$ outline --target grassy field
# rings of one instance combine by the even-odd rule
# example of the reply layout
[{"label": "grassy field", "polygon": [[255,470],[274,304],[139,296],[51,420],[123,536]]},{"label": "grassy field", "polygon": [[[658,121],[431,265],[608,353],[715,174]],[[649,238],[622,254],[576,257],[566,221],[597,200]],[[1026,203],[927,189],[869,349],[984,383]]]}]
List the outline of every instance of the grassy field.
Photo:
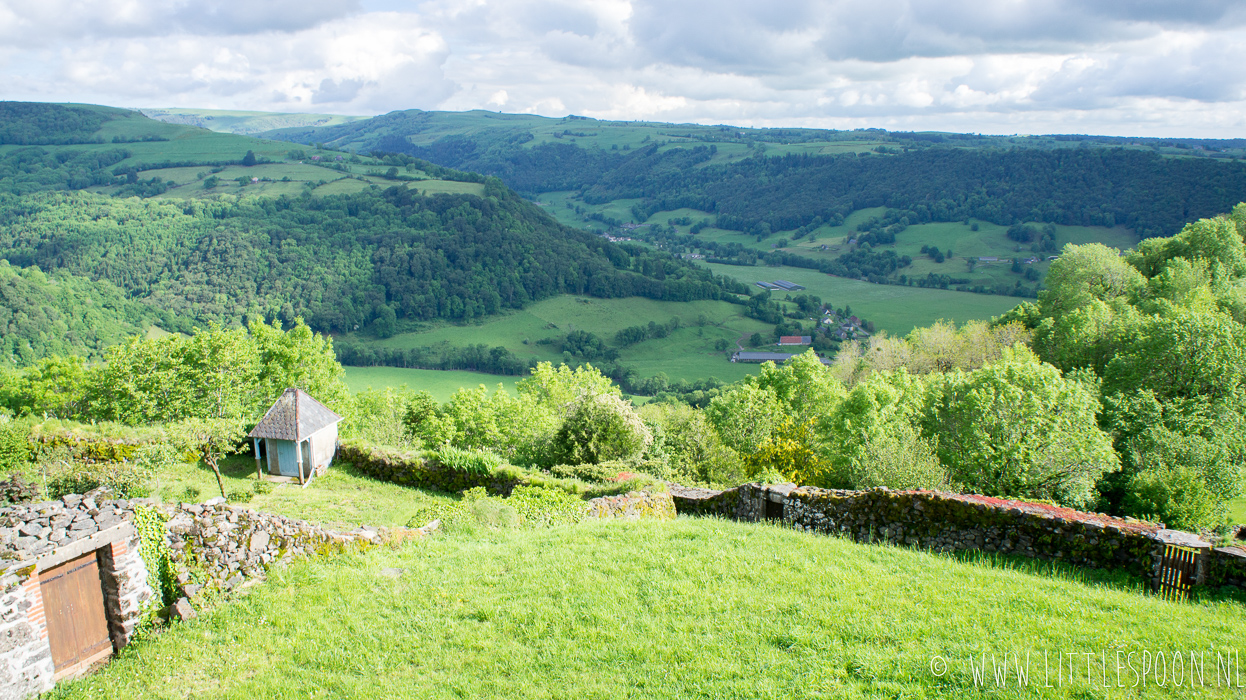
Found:
[{"label": "grassy field", "polygon": [[406,386],[413,390],[427,391],[436,399],[443,402],[449,399],[452,394],[464,387],[473,388],[483,383],[492,390],[500,383],[513,394],[516,382],[522,377],[496,375],[476,372],[452,370],[432,370],[386,367],[349,367],[345,368],[345,382],[353,393],[371,388],[378,389]]},{"label": "grassy field", "polygon": [[[729,362],[727,353],[714,350],[715,340],[726,340],[729,348],[735,348],[737,341],[755,332],[770,332],[770,326],[742,315],[742,307],[721,301],[667,302],[642,298],[602,299],[565,295],[535,303],[523,310],[488,319],[479,324],[465,325],[438,324],[382,340],[373,340],[365,336],[343,336],[348,340],[368,342],[383,347],[402,348],[476,345],[505,346],[521,358],[558,363],[564,360],[560,344],[567,333],[574,330],[592,331],[610,343],[615,332],[626,327],[679,318],[683,326],[666,338],[648,340],[620,350],[620,362],[633,366],[645,377],[664,372],[672,379],[692,380],[712,376],[728,382],[738,379],[757,369]],[[475,376],[463,378],[475,385]],[[706,325],[698,325],[701,316],[705,317]]]},{"label": "grassy field", "polygon": [[[351,528],[361,525],[392,526],[405,525],[423,511],[456,496],[409,488],[367,477],[346,464],[335,463],[326,475],[313,479],[306,487],[265,483],[257,493],[255,460],[247,456],[227,458],[222,464],[222,475],[226,492],[232,500],[254,509],[342,528]],[[167,502],[199,502],[221,495],[211,469],[197,465],[179,465],[155,474],[153,498]]]},{"label": "grassy field", "polygon": [[[850,306],[854,314],[875,323],[877,328],[886,330],[895,335],[904,335],[914,328],[929,325],[940,318],[960,322],[977,319],[986,319],[1001,314],[1024,300],[1016,298],[893,285],[881,285],[835,277],[804,268],[758,266],[749,267],[715,264],[707,264],[715,273],[734,277],[749,284],[759,281],[787,280],[807,287],[807,293],[819,296],[824,302],[838,307]],[[776,295],[782,299],[787,293]]]},{"label": "grassy field", "polygon": [[[1241,603],[1170,603],[1141,593],[1128,581],[991,559],[950,556],[806,535],[774,526],[681,518],[674,522],[595,521],[543,530],[490,530],[432,537],[395,549],[303,562],[277,572],[248,595],[128,649],[100,672],[56,689],[57,698],[375,698],[855,698],[1030,697],[1044,698],[1239,697],[1240,690],[1216,687],[1216,653],[1240,649],[1246,621]],[[1116,652],[1140,669],[1144,653],[1206,653],[1205,688],[1158,687],[1154,675],[1138,687],[1104,688],[1099,659],[1107,658],[1108,680],[1116,686]],[[1010,666],[1006,689],[997,688],[992,661]],[[1029,670],[1028,682],[1018,683],[1015,662]],[[1135,681],[1127,667],[1118,681],[1128,687]],[[976,682],[969,658],[986,670]]]}]

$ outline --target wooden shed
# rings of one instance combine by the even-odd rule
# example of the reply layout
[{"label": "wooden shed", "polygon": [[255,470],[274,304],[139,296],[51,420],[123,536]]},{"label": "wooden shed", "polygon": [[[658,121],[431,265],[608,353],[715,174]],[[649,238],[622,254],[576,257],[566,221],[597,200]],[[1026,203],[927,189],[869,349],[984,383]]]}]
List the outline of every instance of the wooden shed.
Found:
[{"label": "wooden shed", "polygon": [[292,478],[304,485],[314,476],[327,470],[335,453],[337,442],[337,425],[343,418],[300,389],[288,387],[249,434],[254,442],[257,472],[262,479],[266,463],[269,476]]}]

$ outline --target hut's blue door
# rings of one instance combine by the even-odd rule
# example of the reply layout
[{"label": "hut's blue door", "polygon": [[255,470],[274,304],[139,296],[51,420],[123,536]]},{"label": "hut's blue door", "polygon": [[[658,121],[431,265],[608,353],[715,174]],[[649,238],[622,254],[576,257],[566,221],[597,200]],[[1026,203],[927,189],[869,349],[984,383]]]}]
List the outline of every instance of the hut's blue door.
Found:
[{"label": "hut's blue door", "polygon": [[270,438],[268,448],[270,460],[275,459],[276,472],[272,470],[274,462],[270,461],[270,473],[276,473],[282,476],[298,477],[299,461],[295,451],[296,443],[288,440],[278,440]]}]

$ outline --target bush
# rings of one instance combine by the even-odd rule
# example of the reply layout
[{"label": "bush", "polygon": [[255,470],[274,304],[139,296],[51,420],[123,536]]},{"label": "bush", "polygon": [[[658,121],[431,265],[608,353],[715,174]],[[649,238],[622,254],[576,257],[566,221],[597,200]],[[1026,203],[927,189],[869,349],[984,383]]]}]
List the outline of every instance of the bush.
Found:
[{"label": "bush", "polygon": [[503,465],[503,460],[495,454],[481,450],[465,450],[450,446],[446,446],[436,453],[436,461],[444,467],[456,471],[469,474],[488,475],[497,471]]},{"label": "bush", "polygon": [[590,464],[568,465],[562,464],[554,465],[550,470],[551,474],[560,478],[571,478],[591,482],[603,482],[613,480],[620,471],[617,467],[617,463],[608,463],[606,464]]},{"label": "bush", "polygon": [[106,488],[112,497],[125,499],[145,497],[150,494],[151,473],[136,461],[90,463],[63,461],[50,466],[48,471],[47,492],[48,499],[57,499],[67,494],[82,494],[98,488]]},{"label": "bush", "polygon": [[583,498],[564,490],[532,486],[517,486],[508,499],[489,495],[484,487],[471,488],[463,492],[461,500],[451,504],[437,504],[420,512],[408,522],[408,527],[420,527],[437,518],[448,527],[487,527],[491,528],[542,527],[579,522],[586,516],[587,510]]},{"label": "bush", "polygon": [[554,437],[552,446],[553,458],[558,462],[566,464],[595,464],[606,461],[631,459],[639,455],[651,442],[652,434],[628,403],[615,395],[584,395],[575,404]]},{"label": "bush", "polygon": [[7,473],[21,470],[27,466],[30,461],[29,440],[31,429],[28,422],[0,416],[0,473]]},{"label": "bush", "polygon": [[1177,466],[1168,468],[1143,470],[1130,479],[1128,491],[1122,505],[1127,514],[1143,519],[1162,522],[1168,527],[1177,529],[1194,530],[1212,525],[1218,513],[1218,498],[1208,488],[1202,475],[1198,470],[1190,467]]},{"label": "bush", "polygon": [[13,474],[6,480],[0,481],[0,506],[29,502],[38,499],[40,490],[37,484],[25,481],[18,474]]}]

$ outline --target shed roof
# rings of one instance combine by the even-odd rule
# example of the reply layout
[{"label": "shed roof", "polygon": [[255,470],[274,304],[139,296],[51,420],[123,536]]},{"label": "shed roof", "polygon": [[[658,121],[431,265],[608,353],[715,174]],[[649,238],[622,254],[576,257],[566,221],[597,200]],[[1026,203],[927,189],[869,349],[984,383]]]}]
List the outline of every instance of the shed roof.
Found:
[{"label": "shed roof", "polygon": [[304,391],[296,388],[287,388],[250,433],[248,437],[265,438],[299,441],[343,419]]}]

